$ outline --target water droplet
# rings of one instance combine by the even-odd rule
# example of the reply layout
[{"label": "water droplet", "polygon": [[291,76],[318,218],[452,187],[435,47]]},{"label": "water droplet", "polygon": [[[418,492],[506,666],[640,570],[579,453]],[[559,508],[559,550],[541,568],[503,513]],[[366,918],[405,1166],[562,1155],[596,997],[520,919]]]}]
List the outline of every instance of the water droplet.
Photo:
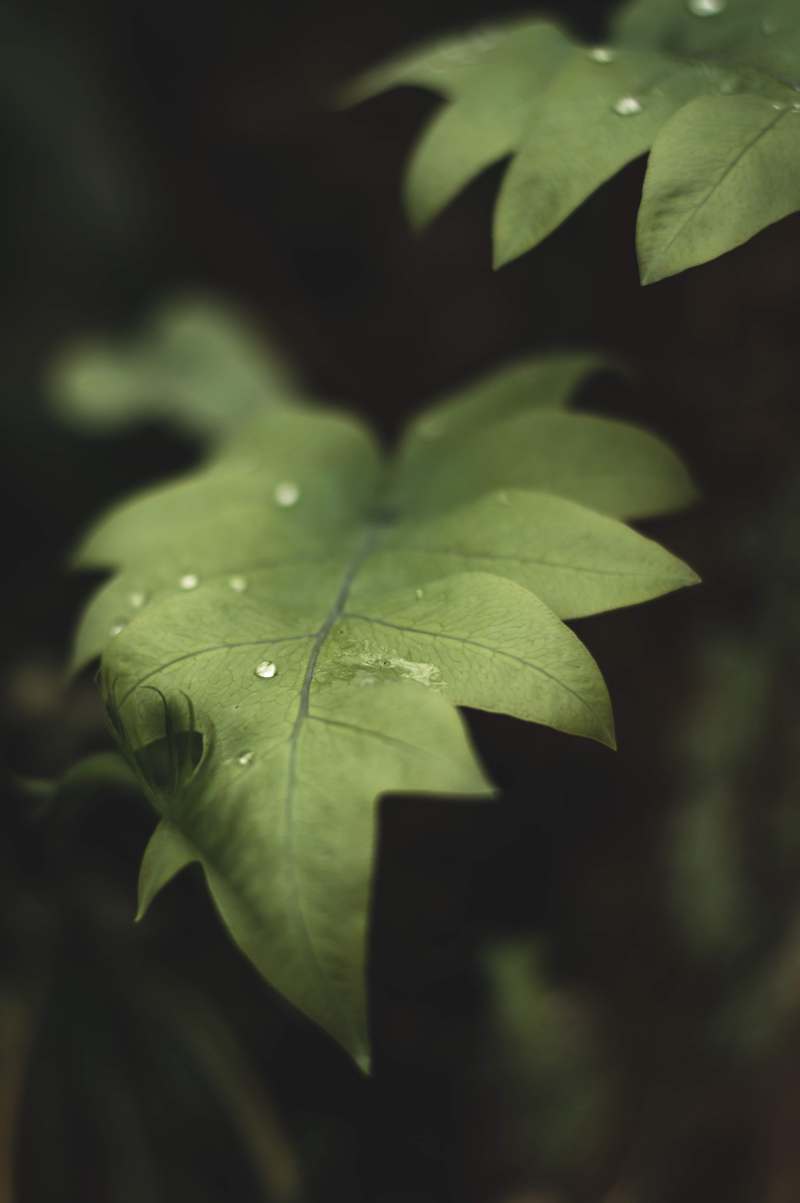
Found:
[{"label": "water droplet", "polygon": [[147,599],[147,595],[142,591],[133,591],[129,594],[128,599],[129,603],[132,608],[137,609],[141,608],[145,603]]},{"label": "water droplet", "polygon": [[300,489],[296,483],[289,481],[279,482],[275,487],[274,494],[275,501],[278,505],[284,508],[292,507],[296,504],[300,496]]},{"label": "water droplet", "polygon": [[776,111],[783,111],[787,107],[785,104],[777,102],[773,102],[771,107]]},{"label": "water droplet", "polygon": [[180,577],[179,582],[180,588],[184,590],[193,590],[199,585],[199,578],[196,574],[188,573]]},{"label": "water droplet", "polygon": [[607,64],[612,62],[616,57],[616,53],[613,49],[603,46],[597,46],[590,49],[587,56],[593,61],[600,64]]},{"label": "water droplet", "polygon": [[617,100],[613,107],[613,111],[618,115],[623,116],[639,115],[642,111],[642,104],[635,96],[624,96]]},{"label": "water droplet", "polygon": [[778,32],[779,24],[777,20],[773,17],[765,16],[762,20],[760,25],[761,31],[765,36],[771,36]]},{"label": "water droplet", "polygon": [[791,107],[793,112],[800,112],[800,102],[793,102]]},{"label": "water droplet", "polygon": [[242,593],[247,590],[248,584],[246,577],[239,575],[234,575],[229,578],[228,583],[229,587],[235,592]]},{"label": "water droplet", "polygon": [[120,635],[127,625],[125,621],[119,620],[110,627],[109,633],[112,638],[114,638]]},{"label": "water droplet", "polygon": [[248,767],[253,762],[254,754],[252,751],[248,750],[242,752],[237,758],[237,764],[243,767]]},{"label": "water droplet", "polygon": [[509,495],[506,491],[502,491],[497,494],[497,499],[500,504],[506,505],[510,505],[511,501]]},{"label": "water droplet", "polygon": [[727,0],[688,0],[687,8],[692,15],[700,17],[707,17],[719,15],[724,12],[727,6]]},{"label": "water droplet", "polygon": [[276,676],[277,671],[277,667],[274,662],[266,661],[262,661],[256,666],[255,673],[257,676],[263,679],[270,679]]},{"label": "water droplet", "polygon": [[440,437],[443,431],[443,426],[441,420],[434,418],[424,419],[419,425],[418,432],[420,437],[427,441],[434,440]]},{"label": "water droplet", "polygon": [[422,600],[424,596],[423,588],[416,588],[415,592],[415,596],[417,600]]}]

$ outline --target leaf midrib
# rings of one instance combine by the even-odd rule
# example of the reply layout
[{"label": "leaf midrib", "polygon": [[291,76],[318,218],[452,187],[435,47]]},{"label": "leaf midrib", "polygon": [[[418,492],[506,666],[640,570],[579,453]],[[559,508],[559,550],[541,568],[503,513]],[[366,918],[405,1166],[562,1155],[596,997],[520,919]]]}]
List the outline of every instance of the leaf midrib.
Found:
[{"label": "leaf midrib", "polygon": [[340,1005],[337,993],[329,994],[326,988],[327,982],[301,902],[293,851],[294,837],[293,801],[297,779],[297,765],[300,737],[305,721],[309,718],[311,690],[318,661],[330,633],[344,611],[352,586],[361,567],[372,551],[382,528],[376,524],[367,525],[347,565],[334,600],[326,617],[316,633],[309,655],[301,688],[297,712],[288,742],[287,782],[284,803],[284,812],[286,827],[287,858],[291,897],[324,997],[332,998],[336,1009],[346,1028],[350,1026],[346,1015]]},{"label": "leaf midrib", "polygon": [[[511,555],[486,551],[465,550],[437,546],[423,547],[405,543],[400,543],[397,548],[415,554],[441,556],[466,560],[481,560],[489,562],[531,565],[593,575],[627,578],[637,578],[650,575],[646,569],[631,570],[607,569],[592,567],[582,564],[572,564],[549,559]],[[668,579],[668,574],[664,573],[664,579]]]}]

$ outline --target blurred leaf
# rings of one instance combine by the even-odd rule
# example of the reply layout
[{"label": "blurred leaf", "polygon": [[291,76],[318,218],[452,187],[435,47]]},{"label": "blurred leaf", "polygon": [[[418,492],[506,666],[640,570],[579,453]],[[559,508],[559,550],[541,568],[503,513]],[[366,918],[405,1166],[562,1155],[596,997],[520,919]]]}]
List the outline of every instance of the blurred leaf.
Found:
[{"label": "blurred leaf", "polygon": [[447,39],[411,52],[365,75],[346,95],[353,102],[399,84],[412,84],[438,91],[447,102],[429,124],[410,161],[406,189],[409,212],[416,225],[430,221],[480,170],[513,155],[499,194],[494,227],[495,263],[500,266],[534,247],[623,166],[652,150],[639,220],[638,249],[643,283],[653,282],[724,253],[800,206],[800,108],[795,95],[800,78],[800,19],[795,0],[635,0],[619,10],[608,46],[584,47],[548,21],[530,19]]},{"label": "blurred leaf", "polygon": [[115,751],[97,753],[87,756],[66,770],[60,778],[44,779],[17,776],[13,779],[23,795],[38,805],[37,813],[50,815],[56,812],[63,813],[66,808],[74,818],[73,803],[81,807],[99,792],[106,790],[110,792],[121,790],[141,791],[141,783],[137,774],[123,755]]},{"label": "blurred leaf", "polygon": [[731,960],[750,947],[757,930],[756,902],[747,867],[745,822],[741,807],[740,783],[757,742],[767,703],[768,665],[760,651],[720,635],[702,651],[699,662],[700,686],[694,705],[685,714],[676,752],[676,770],[680,804],[675,814],[668,849],[672,905],[688,944],[701,956]]},{"label": "blurred leaf", "polygon": [[535,1153],[542,1172],[561,1178],[583,1172],[601,1155],[613,1127],[614,1095],[610,1074],[586,1009],[567,991],[550,983],[542,950],[528,939],[502,943],[488,950],[486,962],[497,1051],[502,1066],[520,1097],[514,1109],[516,1138],[521,1148]]},{"label": "blurred leaf", "polygon": [[200,997],[179,990],[172,984],[161,986],[144,1000],[161,1035],[169,1033],[169,1038],[182,1045],[214,1090],[215,1096],[224,1107],[237,1132],[252,1168],[263,1190],[264,1199],[280,1203],[297,1198],[300,1185],[300,1174],[295,1157],[263,1083],[251,1069],[246,1051],[237,1038],[235,1030]]},{"label": "blurred leaf", "polygon": [[[413,424],[397,459],[385,467],[367,431],[351,418],[322,411],[278,409],[242,426],[203,470],[114,510],[85,540],[79,563],[120,569],[89,605],[78,636],[77,663],[100,654],[113,727],[167,826],[159,827],[142,869],[142,907],[178,867],[200,860],[217,905],[236,940],[269,981],[337,1038],[363,1066],[368,1060],[363,972],[377,796],[388,791],[484,795],[491,792],[454,707],[467,706],[504,713],[614,745],[613,724],[605,684],[588,651],[537,593],[541,591],[567,614],[586,613],[660,594],[697,580],[686,566],[620,524],[589,510],[643,514],[685,504],[693,494],[685,471],[672,452],[650,435],[621,423],[548,410],[529,371],[511,391],[506,375],[448,406],[436,405]],[[549,404],[564,398],[580,374],[565,370],[540,376]]]},{"label": "blurred leaf", "polygon": [[152,419],[168,421],[191,434],[213,442],[250,415],[299,402],[299,388],[282,357],[232,308],[215,301],[188,298],[171,301],[156,311],[141,334],[126,341],[86,340],[67,346],[50,366],[49,389],[56,410],[68,421],[89,430],[112,430],[131,422]]}]

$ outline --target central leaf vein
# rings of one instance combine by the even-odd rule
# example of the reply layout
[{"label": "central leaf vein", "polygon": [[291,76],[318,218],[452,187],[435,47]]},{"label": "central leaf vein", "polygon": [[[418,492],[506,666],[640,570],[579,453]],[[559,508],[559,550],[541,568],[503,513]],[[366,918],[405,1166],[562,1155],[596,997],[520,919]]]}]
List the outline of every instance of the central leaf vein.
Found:
[{"label": "central leaf vein", "polygon": [[314,965],[324,989],[326,980],[311,934],[301,901],[293,853],[294,827],[292,807],[297,780],[299,741],[305,720],[309,717],[310,697],[317,663],[329,635],[342,614],[354,581],[362,565],[373,549],[380,527],[371,526],[366,529],[347,566],[331,608],[316,634],[308,659],[300,693],[298,708],[288,743],[289,753],[284,811],[286,825],[287,857],[292,897]]}]

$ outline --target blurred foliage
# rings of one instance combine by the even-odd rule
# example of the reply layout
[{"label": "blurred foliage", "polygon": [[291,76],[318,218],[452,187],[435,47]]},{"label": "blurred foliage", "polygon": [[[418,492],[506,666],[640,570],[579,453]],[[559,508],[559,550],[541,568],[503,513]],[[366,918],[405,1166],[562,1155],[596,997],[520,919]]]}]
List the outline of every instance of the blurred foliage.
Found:
[{"label": "blurred foliage", "polygon": [[272,407],[300,400],[300,393],[280,354],[249,329],[242,316],[217,300],[177,299],[161,306],[150,318],[143,333],[124,342],[83,341],[65,348],[52,366],[49,389],[57,415],[90,431],[109,432],[136,420],[156,419],[209,441],[236,427],[245,419]]},{"label": "blurred foliage", "polygon": [[591,1007],[574,993],[555,984],[544,950],[536,943],[520,939],[491,946],[485,960],[490,993],[490,1047],[495,1058],[494,1071],[504,1090],[512,1095],[504,1101],[510,1127],[508,1140],[531,1179],[574,1188],[592,1186],[613,1148],[614,1134],[618,1119],[612,1072],[598,1033],[594,1028]]},{"label": "blurred foliage", "polygon": [[0,1095],[5,1122],[2,1132],[18,1134],[19,1158],[6,1147],[1,1162],[3,1199],[95,1199],[144,1202],[180,1195],[190,1182],[193,1199],[218,1200],[222,1179],[236,1165],[237,1198],[286,1201],[298,1196],[300,1181],[294,1154],[224,1001],[215,1002],[191,978],[191,966],[164,957],[158,934],[132,927],[132,899],[113,875],[119,849],[98,848],[88,833],[97,822],[123,844],[147,822],[144,800],[120,757],[108,753],[83,762],[56,787],[18,792],[5,811],[2,889],[4,980],[0,1025],[5,1049]]},{"label": "blurred foliage", "polygon": [[410,160],[406,185],[407,205],[416,224],[427,223],[483,169],[511,157],[499,194],[493,222],[494,262],[500,267],[537,245],[597,189],[637,157],[650,153],[637,225],[637,247],[643,284],[654,282],[723,254],[798,208],[798,136],[795,99],[800,73],[800,25],[794,0],[624,0],[614,8],[607,44],[591,47],[574,42],[567,31],[540,16],[482,27],[425,45],[368,72],[346,92],[353,102],[399,85],[414,85],[434,91],[445,103],[425,130]]}]

